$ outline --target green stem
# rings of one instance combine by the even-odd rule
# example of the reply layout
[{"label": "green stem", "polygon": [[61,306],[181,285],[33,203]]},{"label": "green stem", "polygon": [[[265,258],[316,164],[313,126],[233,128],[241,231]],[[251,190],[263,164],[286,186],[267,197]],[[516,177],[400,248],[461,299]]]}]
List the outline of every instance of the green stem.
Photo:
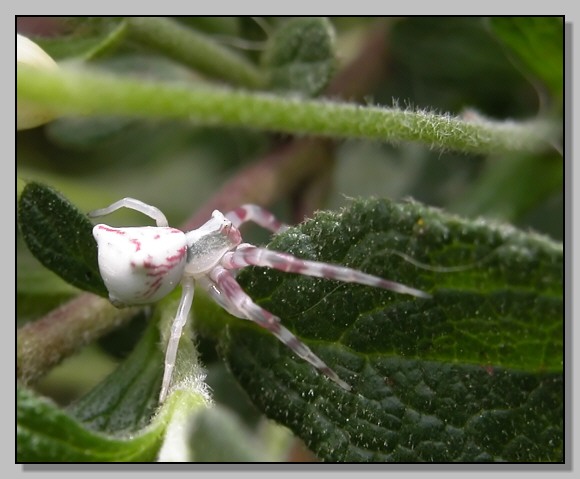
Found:
[{"label": "green stem", "polygon": [[112,76],[94,71],[62,70],[54,72],[34,70],[19,65],[17,79],[18,100],[37,103],[41,107],[49,107],[60,114],[121,115],[162,118],[183,118],[202,124],[247,127],[294,134],[305,134],[337,138],[369,139],[389,142],[412,141],[423,143],[433,148],[485,154],[494,152],[533,151],[548,149],[559,134],[558,126],[549,121],[540,119],[523,122],[497,122],[475,118],[469,120],[422,111],[410,111],[393,108],[371,107],[348,103],[282,97],[271,94],[225,89],[196,84],[174,84],[147,82],[139,79]]},{"label": "green stem", "polygon": [[265,85],[265,77],[260,70],[246,59],[216,42],[211,38],[193,30],[182,26],[178,22],[162,17],[132,17],[126,19],[129,35],[139,42],[154,48],[172,58],[201,72],[216,78],[224,79],[234,84],[252,88],[258,88]]}]

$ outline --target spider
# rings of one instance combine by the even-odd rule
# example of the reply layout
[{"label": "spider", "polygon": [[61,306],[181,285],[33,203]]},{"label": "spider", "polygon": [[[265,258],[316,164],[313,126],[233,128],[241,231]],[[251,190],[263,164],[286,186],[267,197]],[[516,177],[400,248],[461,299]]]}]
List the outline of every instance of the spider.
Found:
[{"label": "spider", "polygon": [[126,197],[105,208],[89,212],[91,218],[107,215],[121,208],[136,210],[155,220],[156,226],[118,228],[99,223],[93,227],[93,235],[97,242],[99,269],[109,294],[110,301],[117,307],[151,303],[159,300],[181,284],[182,294],[166,349],[164,372],[159,399],[160,404],[166,399],[170,386],[180,337],[192,305],[195,285],[201,286],[222,307],[236,317],[252,321],[268,330],[296,354],[348,392],[352,387],[345,382],[307,346],[282,325],[279,318],[253,302],[236,281],[234,272],[250,265],[272,268],[287,272],[373,286],[421,298],[431,298],[428,293],[343,266],[300,259],[288,254],[257,247],[243,242],[239,227],[245,222],[253,222],[275,234],[288,228],[270,212],[256,205],[246,204],[224,214],[217,210],[213,211],[211,218],[199,228],[186,232],[170,227],[164,214],[157,208],[134,198]]}]

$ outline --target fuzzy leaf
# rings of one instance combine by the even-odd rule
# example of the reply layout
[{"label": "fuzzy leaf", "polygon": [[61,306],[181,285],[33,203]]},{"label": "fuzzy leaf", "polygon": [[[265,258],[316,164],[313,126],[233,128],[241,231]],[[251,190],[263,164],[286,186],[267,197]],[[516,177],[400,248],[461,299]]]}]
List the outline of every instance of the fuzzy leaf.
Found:
[{"label": "fuzzy leaf", "polygon": [[383,200],[357,201],[341,213],[320,213],[312,220],[275,238],[268,248],[288,251],[303,258],[343,264],[430,292],[433,299],[420,299],[373,288],[305,277],[256,268],[239,274],[240,283],[259,304],[282,318],[282,322],[354,388],[348,393],[316,372],[270,334],[250,322],[231,318],[218,335],[221,352],[235,376],[262,412],[296,432],[322,460],[331,461],[473,462],[490,461],[561,461],[563,457],[563,358],[562,247],[546,238],[489,222],[464,220],[412,202],[394,203]]},{"label": "fuzzy leaf", "polygon": [[28,389],[19,386],[17,392],[17,462],[112,462],[151,461],[155,459],[162,437],[159,430],[153,428],[130,438],[119,438],[95,432],[87,428],[48,399],[38,396]]},{"label": "fuzzy leaf", "polygon": [[263,56],[263,63],[270,75],[270,86],[277,91],[299,92],[307,96],[315,96],[327,85],[333,74],[336,66],[334,30],[331,23],[325,18],[301,18],[288,21],[271,37]]},{"label": "fuzzy leaf", "polygon": [[18,203],[18,222],[23,238],[33,255],[46,267],[74,286],[108,298],[108,293],[99,272],[97,256],[97,246],[92,234],[93,225],[87,217],[55,190],[43,184],[31,182],[24,187]]}]

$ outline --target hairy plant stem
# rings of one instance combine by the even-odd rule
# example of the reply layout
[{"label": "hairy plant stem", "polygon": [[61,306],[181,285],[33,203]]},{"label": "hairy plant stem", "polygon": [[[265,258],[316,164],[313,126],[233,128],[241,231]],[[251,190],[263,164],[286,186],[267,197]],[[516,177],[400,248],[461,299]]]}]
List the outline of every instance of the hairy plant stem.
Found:
[{"label": "hairy plant stem", "polygon": [[485,154],[496,152],[538,151],[548,149],[560,132],[550,121],[539,119],[522,122],[505,121],[497,122],[471,116],[469,121],[456,117],[425,111],[413,111],[324,100],[314,100],[279,96],[271,94],[227,89],[198,84],[173,84],[149,82],[127,77],[116,77],[95,71],[63,69],[54,72],[42,71],[19,66],[17,79],[18,99],[51,108],[54,113],[82,115],[112,115],[186,119],[200,124],[244,127],[291,134],[319,136],[330,138],[351,138],[393,142],[410,141],[422,143],[433,148]]}]

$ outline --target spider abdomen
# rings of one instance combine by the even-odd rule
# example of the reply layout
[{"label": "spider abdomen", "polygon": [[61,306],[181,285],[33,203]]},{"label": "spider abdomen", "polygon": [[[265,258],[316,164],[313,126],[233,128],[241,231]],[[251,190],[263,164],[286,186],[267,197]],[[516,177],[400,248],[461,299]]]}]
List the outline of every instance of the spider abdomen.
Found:
[{"label": "spider abdomen", "polygon": [[185,235],[182,231],[167,227],[138,227],[116,228],[102,224],[94,226],[93,233],[98,245],[98,258],[100,271],[112,301],[116,306],[149,303],[157,301],[173,290],[181,281],[187,259],[187,245]]}]

